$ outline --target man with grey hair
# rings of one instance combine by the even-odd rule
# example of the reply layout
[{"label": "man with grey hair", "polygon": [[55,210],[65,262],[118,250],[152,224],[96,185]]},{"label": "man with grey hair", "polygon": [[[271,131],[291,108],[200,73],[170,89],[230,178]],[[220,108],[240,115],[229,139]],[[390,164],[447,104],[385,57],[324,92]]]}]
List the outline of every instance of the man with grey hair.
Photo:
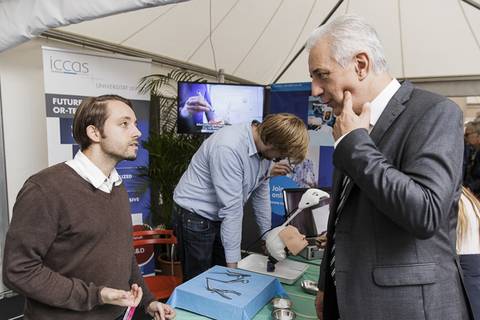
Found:
[{"label": "man with grey hair", "polygon": [[467,319],[472,316],[465,295],[455,248],[455,231],[462,172],[463,135],[461,110],[453,102],[442,96],[416,88],[407,80],[401,84],[389,75],[382,46],[374,29],[358,16],[346,14],[315,30],[307,41],[309,70],[312,80],[312,95],[317,96],[332,107],[337,118],[333,133],[335,141],[333,159],[335,167],[331,211],[328,226],[327,244],[320,272],[319,293],[316,300],[317,314],[320,319],[364,320],[427,319]]}]

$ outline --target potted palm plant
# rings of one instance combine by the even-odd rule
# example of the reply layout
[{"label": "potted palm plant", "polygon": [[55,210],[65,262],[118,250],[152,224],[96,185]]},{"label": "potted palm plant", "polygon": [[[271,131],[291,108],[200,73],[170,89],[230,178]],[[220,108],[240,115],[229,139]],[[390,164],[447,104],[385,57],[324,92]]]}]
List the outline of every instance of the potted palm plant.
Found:
[{"label": "potted palm plant", "polygon": [[202,136],[176,133],[177,113],[177,81],[206,81],[202,77],[182,69],[175,69],[166,74],[152,74],[141,78],[138,87],[138,91],[143,94],[150,94],[150,133],[149,138],[144,144],[145,149],[149,151],[149,166],[146,170],[146,175],[150,183],[151,193],[151,210],[152,222],[153,226],[163,225],[167,228],[171,227],[171,219],[173,207],[173,193],[176,186],[183,173],[187,168],[190,160],[204,139]]},{"label": "potted palm plant", "polygon": [[[150,118],[150,134],[148,139],[144,144],[145,149],[149,151],[149,167],[143,169],[150,185],[151,199],[151,213],[152,225],[158,228],[165,228],[169,229],[172,227],[173,195],[176,186],[194,154],[202,143],[204,138],[198,135],[180,134],[176,133],[177,107],[177,87],[178,81],[206,81],[202,77],[184,70],[175,69],[166,74],[153,74],[145,76],[139,81],[138,90],[141,94],[150,94],[149,114]],[[180,264],[174,251],[165,250],[159,254],[157,265],[163,274],[172,274],[181,277],[182,273]]]}]

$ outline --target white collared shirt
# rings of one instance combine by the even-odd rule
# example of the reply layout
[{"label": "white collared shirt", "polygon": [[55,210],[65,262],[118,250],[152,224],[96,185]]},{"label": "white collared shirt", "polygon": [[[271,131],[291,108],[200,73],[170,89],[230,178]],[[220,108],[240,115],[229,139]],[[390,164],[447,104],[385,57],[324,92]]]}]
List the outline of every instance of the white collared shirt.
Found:
[{"label": "white collared shirt", "polygon": [[[388,103],[396,92],[397,92],[401,85],[396,79],[392,79],[390,83],[379,93],[379,95],[372,100],[370,104],[370,108],[371,112],[370,117],[370,126],[368,131],[370,133],[380,117],[382,113],[385,109]],[[339,138],[334,144],[335,149],[338,144],[348,133],[346,133]]]},{"label": "white collared shirt", "polygon": [[117,186],[121,184],[122,180],[115,168],[110,173],[109,177],[106,177],[102,171],[84,154],[79,150],[75,155],[74,159],[68,161],[65,163],[69,166],[78,174],[84,179],[93,185],[95,188],[107,193],[110,193],[114,185]]}]

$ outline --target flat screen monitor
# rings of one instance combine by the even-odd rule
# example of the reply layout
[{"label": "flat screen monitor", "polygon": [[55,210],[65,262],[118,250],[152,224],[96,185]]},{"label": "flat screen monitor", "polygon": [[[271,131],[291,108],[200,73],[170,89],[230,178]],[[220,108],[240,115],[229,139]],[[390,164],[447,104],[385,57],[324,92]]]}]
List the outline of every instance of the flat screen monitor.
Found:
[{"label": "flat screen monitor", "polygon": [[[323,199],[318,205],[302,210],[289,224],[296,227],[299,231],[299,232],[307,237],[315,237],[325,232],[327,228],[328,220],[330,198]],[[300,200],[302,196],[309,188],[285,188],[283,191],[283,196],[285,211],[285,220],[297,210]]]},{"label": "flat screen monitor", "polygon": [[246,85],[215,83],[183,82],[178,82],[178,106],[177,129],[177,133],[212,133],[225,126],[244,123],[249,123],[255,120],[262,122],[263,118],[264,108],[265,90],[264,86],[256,85]]}]

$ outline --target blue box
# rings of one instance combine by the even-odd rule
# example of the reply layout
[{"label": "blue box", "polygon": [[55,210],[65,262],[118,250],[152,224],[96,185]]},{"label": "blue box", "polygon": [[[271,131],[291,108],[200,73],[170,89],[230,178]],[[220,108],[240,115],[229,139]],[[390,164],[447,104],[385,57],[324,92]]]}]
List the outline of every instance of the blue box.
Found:
[{"label": "blue box", "polygon": [[[259,310],[274,297],[279,296],[286,297],[287,295],[279,281],[274,277],[238,269],[234,269],[218,266],[214,266],[203,273],[177,287],[170,298],[167,303],[173,307],[182,309],[216,319],[243,320],[252,319]],[[225,298],[217,293],[207,290],[206,277],[222,281],[209,280],[210,288],[234,290],[240,293],[240,296],[232,293],[225,293],[231,300]],[[248,275],[248,277],[241,278],[249,281],[246,283],[236,282],[226,283],[220,282],[236,279],[234,277],[227,275],[227,271],[236,272]]]}]

